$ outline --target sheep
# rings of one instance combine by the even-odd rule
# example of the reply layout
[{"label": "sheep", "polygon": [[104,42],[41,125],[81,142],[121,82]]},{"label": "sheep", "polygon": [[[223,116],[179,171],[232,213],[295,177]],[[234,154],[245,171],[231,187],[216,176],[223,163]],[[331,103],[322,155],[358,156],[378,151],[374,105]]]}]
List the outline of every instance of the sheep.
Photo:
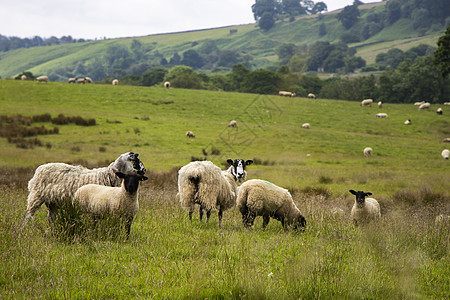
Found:
[{"label": "sheep", "polygon": [[386,118],[389,116],[385,113],[379,113],[375,115],[377,118]]},{"label": "sheep", "polygon": [[441,155],[444,159],[448,160],[450,155],[450,151],[448,149],[444,149],[441,153]]},{"label": "sheep", "polygon": [[306,96],[311,99],[316,99],[316,98],[315,94],[311,93],[310,93]]},{"label": "sheep", "polygon": [[113,87],[114,86],[119,85],[119,80],[118,79],[114,79],[112,82]]},{"label": "sheep", "polygon": [[421,102],[415,102],[414,104],[415,106],[419,106],[425,103],[424,101],[419,101]]},{"label": "sheep", "polygon": [[40,76],[35,79],[39,82],[47,82],[49,81],[48,76]]},{"label": "sheep", "polygon": [[84,78],[77,78],[77,83],[81,84],[85,84],[86,83],[86,79]]},{"label": "sheep", "polygon": [[237,121],[235,120],[233,120],[229,122],[228,127],[237,127]]},{"label": "sheep", "polygon": [[363,149],[363,153],[365,157],[368,157],[372,155],[373,149],[369,147],[367,147]]},{"label": "sheep", "polygon": [[189,138],[195,138],[195,134],[191,131],[187,131],[185,135]]},{"label": "sheep", "polygon": [[349,190],[350,193],[356,196],[355,202],[352,208],[351,213],[351,217],[355,226],[361,223],[366,223],[372,219],[378,220],[381,216],[380,210],[380,206],[376,199],[372,198],[364,198],[373,194],[368,192]]},{"label": "sheep", "polygon": [[450,142],[450,138],[445,138],[441,141],[444,142]]},{"label": "sheep", "polygon": [[23,75],[19,78],[22,80],[26,80],[27,78],[27,76],[25,75]]},{"label": "sheep", "polygon": [[28,183],[29,194],[27,200],[27,204],[26,215],[22,227],[23,229],[29,221],[44,202],[48,209],[48,217],[50,224],[54,223],[58,206],[61,201],[69,201],[73,196],[78,188],[86,184],[95,183],[110,186],[120,186],[121,181],[113,172],[118,171],[124,173],[128,173],[134,171],[144,176],[146,170],[143,164],[138,157],[139,153],[128,152],[121,155],[107,167],[94,169],[88,169],[82,166],[75,166],[63,163],[50,163],[39,166],[36,170],[34,175]]},{"label": "sheep", "polygon": [[383,105],[382,101],[379,101],[377,104],[379,108],[382,108],[382,103]]},{"label": "sheep", "polygon": [[362,100],[360,106],[361,104],[361,108],[362,107],[369,105],[370,107],[373,102],[373,99],[364,99],[366,100]]},{"label": "sheep", "polygon": [[98,216],[104,215],[106,213],[118,214],[121,218],[122,216],[126,222],[126,231],[127,239],[129,238],[132,222],[139,209],[138,195],[139,181],[144,181],[148,179],[148,177],[135,173],[125,174],[121,172],[115,172],[116,176],[124,180],[123,181],[120,187],[114,187],[95,184],[89,184],[79,187],[75,193],[72,203],[74,205],[78,204],[82,211]]},{"label": "sheep", "polygon": [[444,105],[450,105],[450,102],[444,102]]},{"label": "sheep", "polygon": [[265,228],[269,222],[271,217],[281,222],[284,229],[290,227],[294,229],[304,229],[306,225],[306,221],[295,204],[289,191],[265,180],[255,179],[244,182],[239,188],[238,196],[236,201],[236,205],[242,216],[243,223],[245,227],[249,227],[253,226],[254,220],[257,216],[263,216],[263,222],[262,227]]},{"label": "sheep", "polygon": [[310,124],[308,123],[304,123],[304,125],[303,123],[301,127],[304,129],[310,129]]},{"label": "sheep", "polygon": [[410,125],[411,124],[411,120],[409,119],[407,119],[404,123],[404,125]]},{"label": "sheep", "polygon": [[218,209],[219,226],[221,226],[223,211],[235,206],[237,194],[237,185],[243,182],[246,177],[245,167],[253,163],[252,159],[245,161],[241,159],[232,160],[228,158],[227,162],[230,166],[225,172],[209,161],[194,161],[182,167],[178,173],[178,192],[177,196],[183,208],[188,209],[189,213],[189,219],[192,220],[192,215],[196,204],[200,205],[200,219],[202,222],[203,216],[203,210],[206,210],[206,222],[208,222],[212,209]]},{"label": "sheep", "polygon": [[443,113],[443,112],[442,108],[438,108],[436,111],[437,114],[442,115]]},{"label": "sheep", "polygon": [[418,109],[419,110],[425,109],[429,109],[430,107],[430,103],[426,102],[426,103],[421,104]]},{"label": "sheep", "polygon": [[89,77],[85,77],[85,82],[88,83],[93,83],[93,80]]},{"label": "sheep", "polygon": [[76,83],[77,79],[78,78],[69,78],[68,81],[68,83]]},{"label": "sheep", "polygon": [[278,93],[280,96],[293,97],[297,94],[291,92],[285,91],[279,91]]},{"label": "sheep", "polygon": [[164,87],[168,89],[169,87],[170,89],[170,83],[171,82],[168,81],[164,82]]}]

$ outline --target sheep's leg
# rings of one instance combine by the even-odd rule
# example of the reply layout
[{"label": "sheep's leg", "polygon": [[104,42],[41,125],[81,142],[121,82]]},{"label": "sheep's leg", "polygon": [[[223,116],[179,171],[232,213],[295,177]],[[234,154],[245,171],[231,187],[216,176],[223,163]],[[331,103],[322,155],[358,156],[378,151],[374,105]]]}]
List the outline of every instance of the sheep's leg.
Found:
[{"label": "sheep's leg", "polygon": [[51,226],[55,224],[56,216],[56,212],[57,208],[55,204],[53,203],[46,204],[46,205],[48,209],[48,219],[49,223]]},{"label": "sheep's leg", "polygon": [[203,210],[203,206],[201,204],[200,206],[199,213],[200,221],[204,220],[203,219],[203,214],[204,214]]},{"label": "sheep's leg", "polygon": [[192,215],[194,211],[195,207],[193,204],[189,209],[189,218],[190,222],[192,219]]},{"label": "sheep's leg", "polygon": [[222,222],[223,212],[222,208],[219,208],[218,216],[219,222],[219,227],[223,226],[222,225]]},{"label": "sheep's leg", "polygon": [[211,210],[207,210],[206,215],[206,222],[208,222],[211,214]]},{"label": "sheep's leg", "polygon": [[268,215],[264,215],[263,218],[263,229],[265,229],[268,224],[270,220],[270,216]]},{"label": "sheep's leg", "polygon": [[127,219],[126,224],[126,237],[127,235],[126,239],[128,240],[130,235],[131,227],[131,226],[133,219],[132,217],[131,217]]},{"label": "sheep's leg", "polygon": [[256,219],[256,214],[252,212],[249,212],[247,215],[245,224],[243,224],[247,227],[252,227],[254,222],[255,217]]}]

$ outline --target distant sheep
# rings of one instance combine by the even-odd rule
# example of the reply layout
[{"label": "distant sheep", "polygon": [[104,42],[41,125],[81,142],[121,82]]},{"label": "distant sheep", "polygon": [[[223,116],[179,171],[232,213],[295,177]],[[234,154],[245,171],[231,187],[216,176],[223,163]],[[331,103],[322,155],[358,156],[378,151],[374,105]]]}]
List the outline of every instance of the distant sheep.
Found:
[{"label": "distant sheep", "polygon": [[310,124],[308,123],[304,123],[304,125],[303,123],[301,127],[304,129],[310,129]]},{"label": "distant sheep", "polygon": [[26,75],[22,75],[20,79],[22,80],[26,80],[27,78],[27,76]]},{"label": "distant sheep", "polygon": [[119,80],[118,79],[114,79],[112,82],[113,87],[114,86],[119,85]]},{"label": "distant sheep", "polygon": [[361,104],[361,107],[367,106],[371,106],[372,102],[373,104],[373,99],[364,99],[366,100],[362,100],[360,106]]},{"label": "distant sheep", "polygon": [[368,157],[372,155],[373,149],[369,147],[367,147],[363,149],[363,153],[365,157]]},{"label": "distant sheep", "polygon": [[310,93],[306,96],[311,99],[316,99],[316,95],[312,93]]},{"label": "distant sheep", "polygon": [[441,141],[444,142],[450,142],[450,138],[445,138]]},{"label": "distant sheep", "polygon": [[40,76],[35,79],[39,82],[48,82],[49,80],[48,76]]},{"label": "distant sheep", "polygon": [[227,162],[230,166],[225,172],[209,161],[194,161],[182,167],[178,173],[178,197],[182,207],[188,209],[190,221],[196,204],[200,204],[200,221],[203,217],[203,210],[206,210],[206,221],[208,221],[212,210],[218,209],[219,226],[221,226],[223,211],[235,206],[237,193],[237,184],[242,182],[246,177],[245,167],[254,162],[250,160],[245,161],[241,159],[234,160],[228,159]]},{"label": "distant sheep", "polygon": [[378,220],[381,216],[380,210],[380,206],[376,199],[372,198],[364,198],[373,194],[368,192],[349,190],[349,192],[356,196],[355,202],[352,208],[351,213],[351,217],[355,226],[360,224],[369,222],[371,220]]},{"label": "distant sheep", "polygon": [[72,204],[78,204],[82,210],[97,216],[101,216],[107,213],[117,214],[118,216],[123,217],[126,223],[126,229],[127,239],[129,238],[132,222],[139,209],[138,194],[139,182],[147,180],[149,177],[137,174],[125,174],[120,172],[116,172],[117,177],[124,179],[120,187],[114,187],[95,184],[88,184],[80,187],[76,192],[72,201]]},{"label": "distant sheep", "polygon": [[169,87],[170,89],[170,83],[171,82],[168,81],[164,82],[164,87],[168,89]]},{"label": "distant sheep", "polygon": [[443,112],[442,108],[438,108],[436,111],[437,114],[442,115],[443,113]]},{"label": "distant sheep", "polygon": [[88,83],[93,83],[93,80],[89,77],[85,77],[85,82]]},{"label": "distant sheep", "polygon": [[68,81],[68,83],[76,83],[77,79],[78,78],[69,78]]},{"label": "distant sheep", "polygon": [[418,110],[429,109],[430,107],[430,103],[426,102],[426,103],[421,104],[418,109]]},{"label": "distant sheep", "polygon": [[444,159],[448,160],[450,155],[450,151],[448,149],[444,149],[441,153],[441,155]]},{"label": "distant sheep", "polygon": [[407,119],[404,123],[404,125],[410,125],[411,124],[411,120],[409,119]]},{"label": "distant sheep", "polygon": [[377,104],[379,108],[382,108],[383,103],[381,102],[383,101],[379,101]]},{"label": "distant sheep", "polygon": [[195,138],[195,134],[191,131],[187,131],[185,135],[189,138]]},{"label": "distant sheep", "polygon": [[86,83],[86,79],[84,78],[77,78],[77,83],[81,84],[85,84]]},{"label": "distant sheep", "polygon": [[419,102],[415,102],[414,104],[415,106],[419,106],[425,103],[425,101],[421,101]]},{"label": "distant sheep", "polygon": [[228,125],[228,127],[237,127],[237,121],[236,120],[232,120]]},{"label": "distant sheep", "polygon": [[297,94],[291,92],[285,91],[279,91],[278,93],[280,96],[293,97]]},{"label": "distant sheep", "polygon": [[386,118],[389,116],[385,113],[379,113],[375,115],[377,118]]},{"label": "distant sheep", "polygon": [[263,228],[265,228],[269,222],[271,217],[281,222],[282,226],[286,229],[290,227],[294,229],[304,229],[306,225],[306,221],[295,204],[289,191],[270,182],[258,179],[253,179],[245,182],[240,186],[236,203],[238,209],[242,215],[244,226],[249,227],[253,226],[254,220],[257,216],[263,216]]},{"label": "distant sheep", "polygon": [[444,105],[450,105],[450,102],[444,102]]},{"label": "distant sheep", "polygon": [[59,201],[71,201],[77,189],[82,186],[88,184],[93,183],[111,186],[121,186],[121,181],[115,174],[116,170],[123,173],[136,172],[143,175],[146,170],[139,158],[137,153],[129,152],[121,155],[107,167],[94,169],[88,169],[82,166],[75,166],[63,163],[50,163],[39,166],[36,170],[34,175],[28,183],[29,196],[28,194],[26,215],[22,227],[26,225],[43,203],[45,203],[48,209],[48,216],[50,223],[54,222]]}]

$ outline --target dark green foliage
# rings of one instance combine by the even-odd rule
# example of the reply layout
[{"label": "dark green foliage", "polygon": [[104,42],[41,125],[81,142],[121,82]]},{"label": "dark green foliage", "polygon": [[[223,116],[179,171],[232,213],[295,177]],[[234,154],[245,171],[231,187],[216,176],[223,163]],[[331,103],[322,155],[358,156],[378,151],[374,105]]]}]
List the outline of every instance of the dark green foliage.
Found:
[{"label": "dark green foliage", "polygon": [[279,58],[279,60],[283,63],[287,63],[291,57],[295,54],[297,50],[297,46],[295,44],[291,43],[287,44],[283,44],[276,49],[276,51],[275,51]]},{"label": "dark green foliage", "polygon": [[349,6],[346,6],[338,15],[338,19],[346,29],[348,29],[355,25],[359,18],[360,14],[357,5],[353,5]]},{"label": "dark green foliage", "polygon": [[258,69],[260,70],[253,71],[248,74],[243,81],[240,90],[244,92],[256,93],[261,94],[274,94],[278,91],[278,87],[279,77],[275,72],[268,70],[262,69]]},{"label": "dark green foliage", "polygon": [[321,37],[327,34],[326,26],[325,23],[321,23],[319,27],[319,36]]},{"label": "dark green foliage", "polygon": [[275,22],[274,18],[273,17],[271,13],[265,12],[260,19],[258,23],[260,28],[265,31],[267,31],[269,30],[274,26]]},{"label": "dark green foliage", "polygon": [[163,82],[165,77],[168,72],[168,70],[164,68],[153,68],[153,69],[146,72],[142,75],[142,85],[147,86],[152,86]]},{"label": "dark green foliage", "polygon": [[181,62],[182,65],[185,65],[191,67],[195,69],[201,68],[204,64],[204,60],[203,59],[198,53],[198,52],[192,49],[190,49],[183,53],[183,58]]},{"label": "dark green foliage", "polygon": [[437,43],[438,47],[438,49],[434,52],[434,56],[433,63],[437,66],[439,67],[440,74],[441,74],[443,78],[448,78],[447,77],[450,73],[450,26],[448,26],[444,35],[440,37]]},{"label": "dark green foliage", "polygon": [[260,20],[265,13],[267,13],[273,17],[274,16],[281,11],[281,9],[280,5],[277,1],[273,0],[256,0],[254,5],[253,3],[252,7],[252,11],[254,15],[255,20]]}]

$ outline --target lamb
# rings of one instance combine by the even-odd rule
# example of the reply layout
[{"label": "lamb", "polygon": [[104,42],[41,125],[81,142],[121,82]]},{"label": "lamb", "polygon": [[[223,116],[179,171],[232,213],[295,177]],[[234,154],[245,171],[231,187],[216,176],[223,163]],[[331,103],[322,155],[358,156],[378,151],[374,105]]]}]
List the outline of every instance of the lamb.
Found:
[{"label": "lamb", "polygon": [[373,102],[373,99],[364,99],[366,100],[362,100],[360,106],[361,104],[361,108],[362,107],[369,105],[370,107]]},{"label": "lamb", "polygon": [[131,173],[129,174],[125,174],[121,172],[115,172],[116,176],[124,180],[123,181],[120,187],[114,187],[95,184],[88,184],[80,187],[75,193],[72,203],[74,205],[78,204],[82,210],[96,216],[101,216],[108,212],[123,217],[126,222],[126,229],[127,239],[129,238],[132,222],[139,209],[138,194],[139,182],[147,180],[148,177],[138,174]]},{"label": "lamb", "polygon": [[442,115],[443,113],[443,112],[442,108],[438,108],[436,111],[437,114]]},{"label": "lamb", "polygon": [[210,161],[194,161],[182,167],[178,173],[178,193],[177,197],[180,200],[181,206],[189,211],[189,219],[192,220],[192,215],[196,204],[200,204],[200,220],[203,220],[203,210],[206,210],[206,222],[208,222],[212,209],[218,209],[219,226],[221,226],[223,211],[235,206],[237,194],[237,184],[245,180],[246,176],[245,167],[253,163],[252,159],[245,161],[241,159],[232,160],[228,158],[227,163],[231,166],[224,172]]},{"label": "lamb", "polygon": [[303,123],[301,127],[304,129],[310,129],[310,124],[308,123],[304,123],[304,125]]},{"label": "lamb", "polygon": [[48,76],[40,76],[35,79],[39,82],[47,82],[49,81]]},{"label": "lamb", "polygon": [[310,93],[306,96],[311,99],[316,99],[316,98],[315,94],[311,93]]},{"label": "lamb", "polygon": [[187,131],[185,135],[189,138],[195,138],[195,134],[191,131]]},{"label": "lamb", "polygon": [[228,127],[237,127],[237,121],[233,120],[229,122],[231,123],[228,124]]},{"label": "lamb", "polygon": [[170,89],[170,83],[171,82],[168,81],[164,82],[164,87],[168,89],[169,87]]},{"label": "lamb", "polygon": [[293,97],[297,94],[291,92],[285,91],[279,91],[278,93],[280,96]]},{"label": "lamb", "polygon": [[450,155],[450,151],[448,149],[444,149],[441,153],[441,155],[444,159],[448,160]]},{"label": "lamb", "polygon": [[385,113],[379,113],[375,115],[377,118],[386,118],[389,116]]},{"label": "lamb", "polygon": [[367,148],[364,148],[363,153],[365,157],[368,157],[372,155],[373,149],[369,147],[365,147]]},{"label": "lamb", "polygon": [[383,105],[382,101],[379,101],[377,105],[378,105],[379,108],[382,108],[382,103]]},{"label": "lamb", "polygon": [[406,125],[410,125],[411,124],[411,120],[409,119],[408,119],[403,123]]},{"label": "lamb", "polygon": [[118,171],[126,174],[130,172],[136,172],[144,176],[146,170],[143,164],[138,157],[139,153],[128,152],[121,155],[107,167],[94,169],[90,169],[80,166],[75,166],[62,163],[50,163],[39,166],[36,170],[34,175],[28,183],[29,196],[28,194],[26,215],[22,227],[23,229],[29,221],[44,202],[48,209],[48,218],[51,224],[54,222],[58,205],[62,201],[70,201],[78,188],[86,184],[95,183],[110,186],[120,186],[121,180],[113,172]]},{"label": "lamb", "polygon": [[373,219],[378,220],[381,216],[379,203],[373,198],[364,198],[373,194],[368,192],[349,190],[349,192],[356,196],[355,202],[352,208],[351,213],[351,217],[355,226],[359,226],[357,225],[360,224],[366,223]]},{"label": "lamb", "polygon": [[69,78],[68,81],[68,83],[76,83],[77,79],[78,78]]},{"label": "lamb", "polygon": [[115,86],[119,84],[119,80],[118,79],[114,79],[112,82],[112,85]]},{"label": "lamb", "polygon": [[425,109],[429,109],[430,107],[430,103],[426,102],[426,103],[421,104],[418,109],[419,110]]},{"label": "lamb", "polygon": [[290,227],[294,229],[304,229],[306,226],[306,221],[295,204],[289,191],[270,182],[258,179],[253,179],[245,182],[240,186],[238,196],[236,201],[238,210],[241,212],[243,221],[245,227],[249,227],[253,226],[254,220],[257,216],[263,216],[263,222],[262,227],[265,228],[269,222],[271,217],[281,222],[282,226],[286,229]]}]

